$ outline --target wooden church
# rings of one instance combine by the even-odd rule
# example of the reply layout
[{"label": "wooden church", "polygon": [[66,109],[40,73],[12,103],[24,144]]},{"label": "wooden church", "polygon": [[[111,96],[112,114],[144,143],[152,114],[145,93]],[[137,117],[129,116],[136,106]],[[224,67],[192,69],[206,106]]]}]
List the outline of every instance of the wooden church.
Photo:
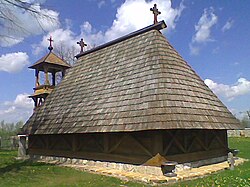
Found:
[{"label": "wooden church", "polygon": [[117,162],[137,164],[142,164],[158,154],[167,160],[176,161],[180,163],[197,161],[226,156],[228,151],[227,129],[236,129],[240,127],[239,122],[187,63],[169,43],[160,31],[167,27],[164,21],[158,22],[156,20],[154,24],[105,44],[81,53],[76,56],[78,60],[68,71],[61,83],[53,89],[41,106],[37,106],[34,112],[22,129],[22,133],[28,135],[28,151],[30,155],[43,155]]}]

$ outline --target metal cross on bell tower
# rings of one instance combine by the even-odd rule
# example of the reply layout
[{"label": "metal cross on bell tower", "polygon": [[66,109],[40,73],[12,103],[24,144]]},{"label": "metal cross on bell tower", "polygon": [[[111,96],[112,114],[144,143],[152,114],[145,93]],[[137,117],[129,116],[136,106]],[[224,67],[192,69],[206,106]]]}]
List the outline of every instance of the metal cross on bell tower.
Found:
[{"label": "metal cross on bell tower", "polygon": [[53,50],[52,43],[54,40],[52,40],[52,36],[51,35],[49,39],[47,39],[50,43],[49,47],[48,48],[51,52]]},{"label": "metal cross on bell tower", "polygon": [[158,12],[157,6],[155,3],[153,8],[150,8],[150,11],[152,11],[154,15],[154,24],[158,23],[157,16],[162,13],[159,11]]},{"label": "metal cross on bell tower", "polygon": [[83,50],[85,46],[87,46],[86,42],[85,44],[82,38],[79,42],[76,43],[81,47],[81,49],[80,53],[83,53]]}]

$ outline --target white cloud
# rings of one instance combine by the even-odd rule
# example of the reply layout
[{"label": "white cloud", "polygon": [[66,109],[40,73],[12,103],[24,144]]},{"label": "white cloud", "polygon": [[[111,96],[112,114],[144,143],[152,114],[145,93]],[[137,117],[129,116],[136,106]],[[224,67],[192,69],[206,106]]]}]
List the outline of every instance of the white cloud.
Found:
[{"label": "white cloud", "polygon": [[200,51],[200,48],[199,47],[194,45],[190,43],[189,45],[190,51],[191,54],[194,55],[198,55]]},{"label": "white cloud", "polygon": [[18,94],[15,99],[14,101],[7,101],[1,104],[0,105],[0,119],[9,122],[17,122],[21,120],[25,122],[32,113],[33,109],[33,103],[32,99],[28,98],[28,94],[24,93],[25,94]]},{"label": "white cloud", "polygon": [[153,23],[153,17],[152,13],[148,10],[156,3],[161,14],[159,15],[158,20],[165,20],[168,26],[168,29],[171,30],[175,28],[176,23],[182,12],[184,8],[182,1],[178,8],[175,9],[171,7],[171,1],[169,0],[157,0],[153,1],[137,0],[127,0],[119,7],[116,14],[116,18],[113,22],[111,28],[106,31],[105,36],[105,40],[108,41],[129,33],[130,32],[140,29]]},{"label": "white cloud", "polygon": [[[28,3],[35,3],[31,5],[26,5],[31,9],[36,12],[38,12],[38,14],[30,12],[25,11],[22,9],[12,5],[6,1],[0,3],[0,17],[3,16],[3,11],[5,16],[7,16],[11,20],[5,19],[0,19],[0,46],[4,47],[8,47],[14,45],[23,41],[27,37],[31,35],[35,35],[43,33],[45,31],[50,31],[54,30],[59,27],[60,23],[59,22],[59,13],[55,12],[56,11],[46,9],[42,9],[40,3],[44,1],[31,1],[25,1]],[[14,2],[17,3],[17,1]]]},{"label": "white cloud", "polygon": [[214,13],[214,9],[210,7],[209,9],[204,9],[204,11],[197,25],[195,25],[195,29],[196,33],[192,40],[195,42],[200,43],[209,41],[213,40],[210,37],[212,25],[213,27],[217,22],[218,18],[217,17]]},{"label": "white cloud", "polygon": [[102,1],[99,1],[97,5],[98,5],[98,8],[100,8],[105,5],[105,1],[104,0],[100,0]]},{"label": "white cloud", "polygon": [[224,32],[230,29],[231,29],[232,25],[233,27],[234,21],[230,19],[229,19],[222,28],[222,30],[221,28],[222,32]]},{"label": "white cloud", "polygon": [[234,99],[234,98],[242,95],[246,95],[250,93],[250,81],[244,78],[239,78],[237,82],[233,85],[228,85],[214,82],[213,80],[209,79],[205,79],[205,83],[214,93],[226,98],[230,101],[230,100]]},{"label": "white cloud", "polygon": [[0,56],[0,71],[3,71],[11,73],[15,73],[21,71],[25,66],[29,64],[29,57],[26,53],[20,52],[16,52],[18,53],[11,53],[5,54]]},{"label": "white cloud", "polygon": [[67,51],[72,49],[73,48],[77,49],[79,48],[77,45],[77,41],[80,40],[79,37],[76,37],[75,33],[68,28],[64,30],[65,29],[59,28],[61,29],[57,29],[45,35],[40,43],[41,44],[36,44],[32,46],[34,50],[33,51],[34,54],[37,55],[44,51],[47,51],[47,47],[49,46],[48,38],[49,39],[51,35],[54,43],[52,44],[55,50],[57,50],[56,49],[60,51],[63,47],[63,51]]},{"label": "white cloud", "polygon": [[213,39],[211,37],[211,30],[213,26],[217,23],[218,19],[218,17],[214,14],[214,10],[211,6],[210,8],[206,8],[203,13],[199,20],[197,25],[195,25],[195,30],[196,32],[192,39],[190,46],[190,53],[196,55],[199,53],[193,53],[193,49],[191,48],[200,48],[199,44],[203,44],[207,42],[213,41]]},{"label": "white cloud", "polygon": [[69,48],[75,47],[78,52],[80,47],[76,45],[76,42],[83,38],[85,43],[89,44],[86,49],[89,49],[96,46],[115,39],[119,37],[127,34],[133,31],[140,29],[153,23],[153,15],[150,9],[156,3],[161,13],[159,16],[158,20],[165,20],[168,26],[168,30],[172,30],[175,29],[176,23],[182,12],[184,8],[182,1],[179,6],[179,7],[175,9],[171,7],[171,0],[157,0],[153,1],[137,0],[126,0],[117,10],[116,17],[111,27],[105,31],[98,31],[92,27],[91,23],[85,21],[80,27],[81,31],[80,36],[72,32],[68,26],[65,30],[61,29],[57,29],[44,37],[42,42],[37,46],[35,46],[35,50],[36,54],[43,49],[48,46],[47,38],[51,35],[55,41],[55,46],[59,44],[56,43],[60,42],[65,45]]}]

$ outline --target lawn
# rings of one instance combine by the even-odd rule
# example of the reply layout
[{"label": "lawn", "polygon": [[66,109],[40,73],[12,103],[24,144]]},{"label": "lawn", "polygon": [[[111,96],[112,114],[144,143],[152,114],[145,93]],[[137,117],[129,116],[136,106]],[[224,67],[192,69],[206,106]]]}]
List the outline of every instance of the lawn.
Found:
[{"label": "lawn", "polygon": [[19,161],[15,160],[16,155],[16,151],[0,151],[0,186],[3,187],[13,186],[23,187],[55,186],[84,186],[89,187],[114,186],[129,186],[140,187],[144,185],[132,182],[128,182],[117,179],[117,178],[88,173],[69,168],[52,165],[41,163],[33,163],[26,161]]},{"label": "lawn", "polygon": [[[80,171],[74,169],[41,163],[34,163],[26,161],[19,161],[15,160],[16,155],[16,151],[0,151],[0,187],[15,186],[30,186],[28,187],[37,186],[35,187],[44,186],[85,186],[89,187],[94,186],[138,186],[138,187],[147,185],[129,181],[123,181],[119,179]],[[174,187],[179,186],[210,186],[243,186],[245,187],[250,186],[250,162],[246,162],[246,163],[242,165],[237,167],[234,171],[228,170],[224,171],[199,179],[177,183],[170,186]],[[250,138],[229,138],[229,144],[230,148],[236,148],[240,150],[239,157],[246,158],[250,159]]]},{"label": "lawn", "polygon": [[[237,167],[232,171],[230,170],[222,171],[218,173],[210,175],[201,179],[197,179],[195,180],[178,183],[170,186],[173,187],[193,186],[202,187],[211,187],[215,186],[228,187],[250,187],[250,161],[249,161],[244,163],[244,164]],[[239,149],[240,151],[238,156],[242,158],[245,158],[250,159],[250,138],[229,138],[229,147]]]}]

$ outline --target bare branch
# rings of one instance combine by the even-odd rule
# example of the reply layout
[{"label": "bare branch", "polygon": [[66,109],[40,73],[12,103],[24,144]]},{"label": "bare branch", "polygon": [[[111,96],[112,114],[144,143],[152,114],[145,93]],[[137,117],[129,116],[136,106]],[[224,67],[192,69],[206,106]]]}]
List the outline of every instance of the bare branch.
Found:
[{"label": "bare branch", "polygon": [[0,35],[2,38],[2,42],[5,38],[6,41],[9,38],[19,39],[21,35],[22,39],[23,38],[30,34],[34,33],[34,31],[29,29],[24,26],[25,24],[24,22],[14,10],[19,10],[20,15],[21,14],[27,14],[36,20],[37,28],[41,27],[40,28],[39,34],[41,31],[45,33],[44,25],[41,20],[51,21],[51,23],[55,22],[57,21],[56,17],[51,16],[46,14],[46,10],[45,12],[40,9],[40,5],[33,3],[26,2],[22,0],[0,0]]}]

